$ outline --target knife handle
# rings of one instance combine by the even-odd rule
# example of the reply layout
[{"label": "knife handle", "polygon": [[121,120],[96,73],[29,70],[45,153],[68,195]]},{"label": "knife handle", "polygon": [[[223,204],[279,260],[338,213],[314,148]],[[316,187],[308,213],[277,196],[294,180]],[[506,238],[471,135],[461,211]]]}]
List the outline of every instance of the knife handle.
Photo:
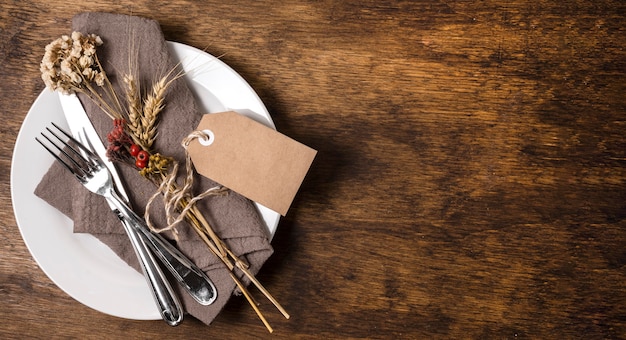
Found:
[{"label": "knife handle", "polygon": [[212,282],[203,271],[198,268],[195,264],[182,254],[179,250],[166,240],[159,234],[151,233],[144,224],[135,226],[148,245],[172,274],[182,287],[199,303],[203,305],[209,305],[213,303],[217,297],[217,290]]},{"label": "knife handle", "polygon": [[119,211],[123,219],[129,226],[147,245],[152,250],[180,284],[197,302],[203,305],[210,305],[217,299],[217,289],[205,273],[175,247],[160,235],[149,231],[144,219],[140,217],[113,191],[110,196],[112,202]]}]

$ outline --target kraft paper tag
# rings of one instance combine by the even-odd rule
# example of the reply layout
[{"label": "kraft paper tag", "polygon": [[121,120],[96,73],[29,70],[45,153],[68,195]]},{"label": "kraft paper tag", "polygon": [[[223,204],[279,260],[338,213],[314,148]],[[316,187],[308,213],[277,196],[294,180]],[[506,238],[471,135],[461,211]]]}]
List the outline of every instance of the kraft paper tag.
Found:
[{"label": "kraft paper tag", "polygon": [[315,156],[317,151],[251,119],[232,111],[204,115],[196,129],[208,134],[207,139],[198,139],[189,144],[188,151],[197,172],[230,189],[285,216]]}]

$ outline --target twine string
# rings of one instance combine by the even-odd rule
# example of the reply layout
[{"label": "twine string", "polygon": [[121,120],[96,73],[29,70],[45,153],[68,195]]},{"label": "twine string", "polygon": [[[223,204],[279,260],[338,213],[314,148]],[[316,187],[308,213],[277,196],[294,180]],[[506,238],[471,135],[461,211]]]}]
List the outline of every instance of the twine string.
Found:
[{"label": "twine string", "polygon": [[[164,178],[156,193],[152,196],[146,207],[146,220],[150,228],[158,232],[169,230],[175,231],[174,236],[178,241],[175,226],[188,215],[193,216],[191,225],[209,248],[223,263],[228,269],[230,275],[239,289],[243,294],[270,333],[274,331],[257,306],[258,305],[245,286],[234,272],[235,267],[240,269],[243,273],[283,315],[287,319],[291,318],[289,314],[256,278],[248,268],[248,264],[243,261],[216,235],[202,215],[198,213],[195,203],[205,197],[225,194],[229,189],[219,185],[209,189],[198,195],[192,197],[191,190],[193,183],[193,164],[187,149],[190,143],[196,139],[206,139],[211,136],[202,131],[194,131],[185,138],[181,143],[185,150],[186,158],[186,174],[181,188],[176,188],[176,176],[178,168],[178,163],[174,164],[172,171]],[[158,230],[149,222],[148,208],[159,194],[163,194],[163,200],[166,207],[165,211],[168,218],[168,226]],[[176,207],[180,202],[183,207],[176,218],[172,218],[176,212]]]},{"label": "twine string", "polygon": [[[209,138],[207,134],[201,131],[194,131],[184,138],[181,144],[185,150],[185,177],[184,175],[182,186],[177,186],[177,175],[180,164],[176,161],[172,161],[173,165],[167,175],[163,175],[163,179],[156,192],[150,198],[146,206],[144,217],[147,225],[152,232],[161,233],[167,231],[172,231],[176,240],[178,240],[178,232],[175,227],[184,220],[188,213],[195,205],[195,203],[207,197],[212,196],[225,195],[228,189],[220,185],[212,187],[197,195],[192,195],[192,189],[194,181],[194,172],[193,163],[190,155],[187,149],[192,141],[196,139],[204,139]],[[150,217],[150,211],[154,201],[161,195],[165,213],[167,226],[160,228],[155,226]],[[177,211],[180,206],[184,206],[183,210]],[[184,202],[187,204],[180,204]]]}]

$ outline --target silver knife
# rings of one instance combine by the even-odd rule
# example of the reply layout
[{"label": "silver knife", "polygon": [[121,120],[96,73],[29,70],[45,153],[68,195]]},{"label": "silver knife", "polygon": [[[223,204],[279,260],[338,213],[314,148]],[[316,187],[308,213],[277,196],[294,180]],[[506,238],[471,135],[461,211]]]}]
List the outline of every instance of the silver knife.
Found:
[{"label": "silver knife", "polygon": [[[170,243],[160,235],[149,231],[144,222],[142,227],[134,226],[130,229],[137,233],[140,237],[158,257],[181,285],[197,302],[203,305],[208,305],[214,302],[217,297],[217,291],[214,285],[204,272]],[[59,98],[71,132],[80,142],[83,134],[90,141],[90,145],[96,153],[100,156],[112,175],[117,191],[128,206],[128,197],[121,179],[114,165],[106,155],[106,148],[95,130],[80,101],[75,94],[67,95],[59,93]]]}]

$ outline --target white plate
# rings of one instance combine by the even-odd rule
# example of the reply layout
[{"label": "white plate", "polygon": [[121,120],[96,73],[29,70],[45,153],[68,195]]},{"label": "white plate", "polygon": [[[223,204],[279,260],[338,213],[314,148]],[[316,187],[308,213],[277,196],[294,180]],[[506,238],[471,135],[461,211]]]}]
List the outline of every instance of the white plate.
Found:
[{"label": "white plate", "polygon": [[[63,127],[67,127],[57,94],[46,89],[38,97],[27,114],[17,138],[12,160],[11,177],[11,188],[13,208],[22,237],[32,255],[40,267],[53,282],[70,296],[89,307],[107,314],[129,319],[146,320],[161,319],[143,276],[127,265],[105,245],[90,234],[73,234],[71,220],[33,194],[37,185],[53,161],[52,157],[34,141],[34,137],[53,121]],[[171,52],[181,62],[187,74],[186,78],[199,101],[206,112],[217,112],[233,109],[273,128],[273,122],[263,103],[244,79],[220,60],[200,50],[178,43],[168,42]],[[272,210],[256,204],[273,237],[280,215]]]}]

